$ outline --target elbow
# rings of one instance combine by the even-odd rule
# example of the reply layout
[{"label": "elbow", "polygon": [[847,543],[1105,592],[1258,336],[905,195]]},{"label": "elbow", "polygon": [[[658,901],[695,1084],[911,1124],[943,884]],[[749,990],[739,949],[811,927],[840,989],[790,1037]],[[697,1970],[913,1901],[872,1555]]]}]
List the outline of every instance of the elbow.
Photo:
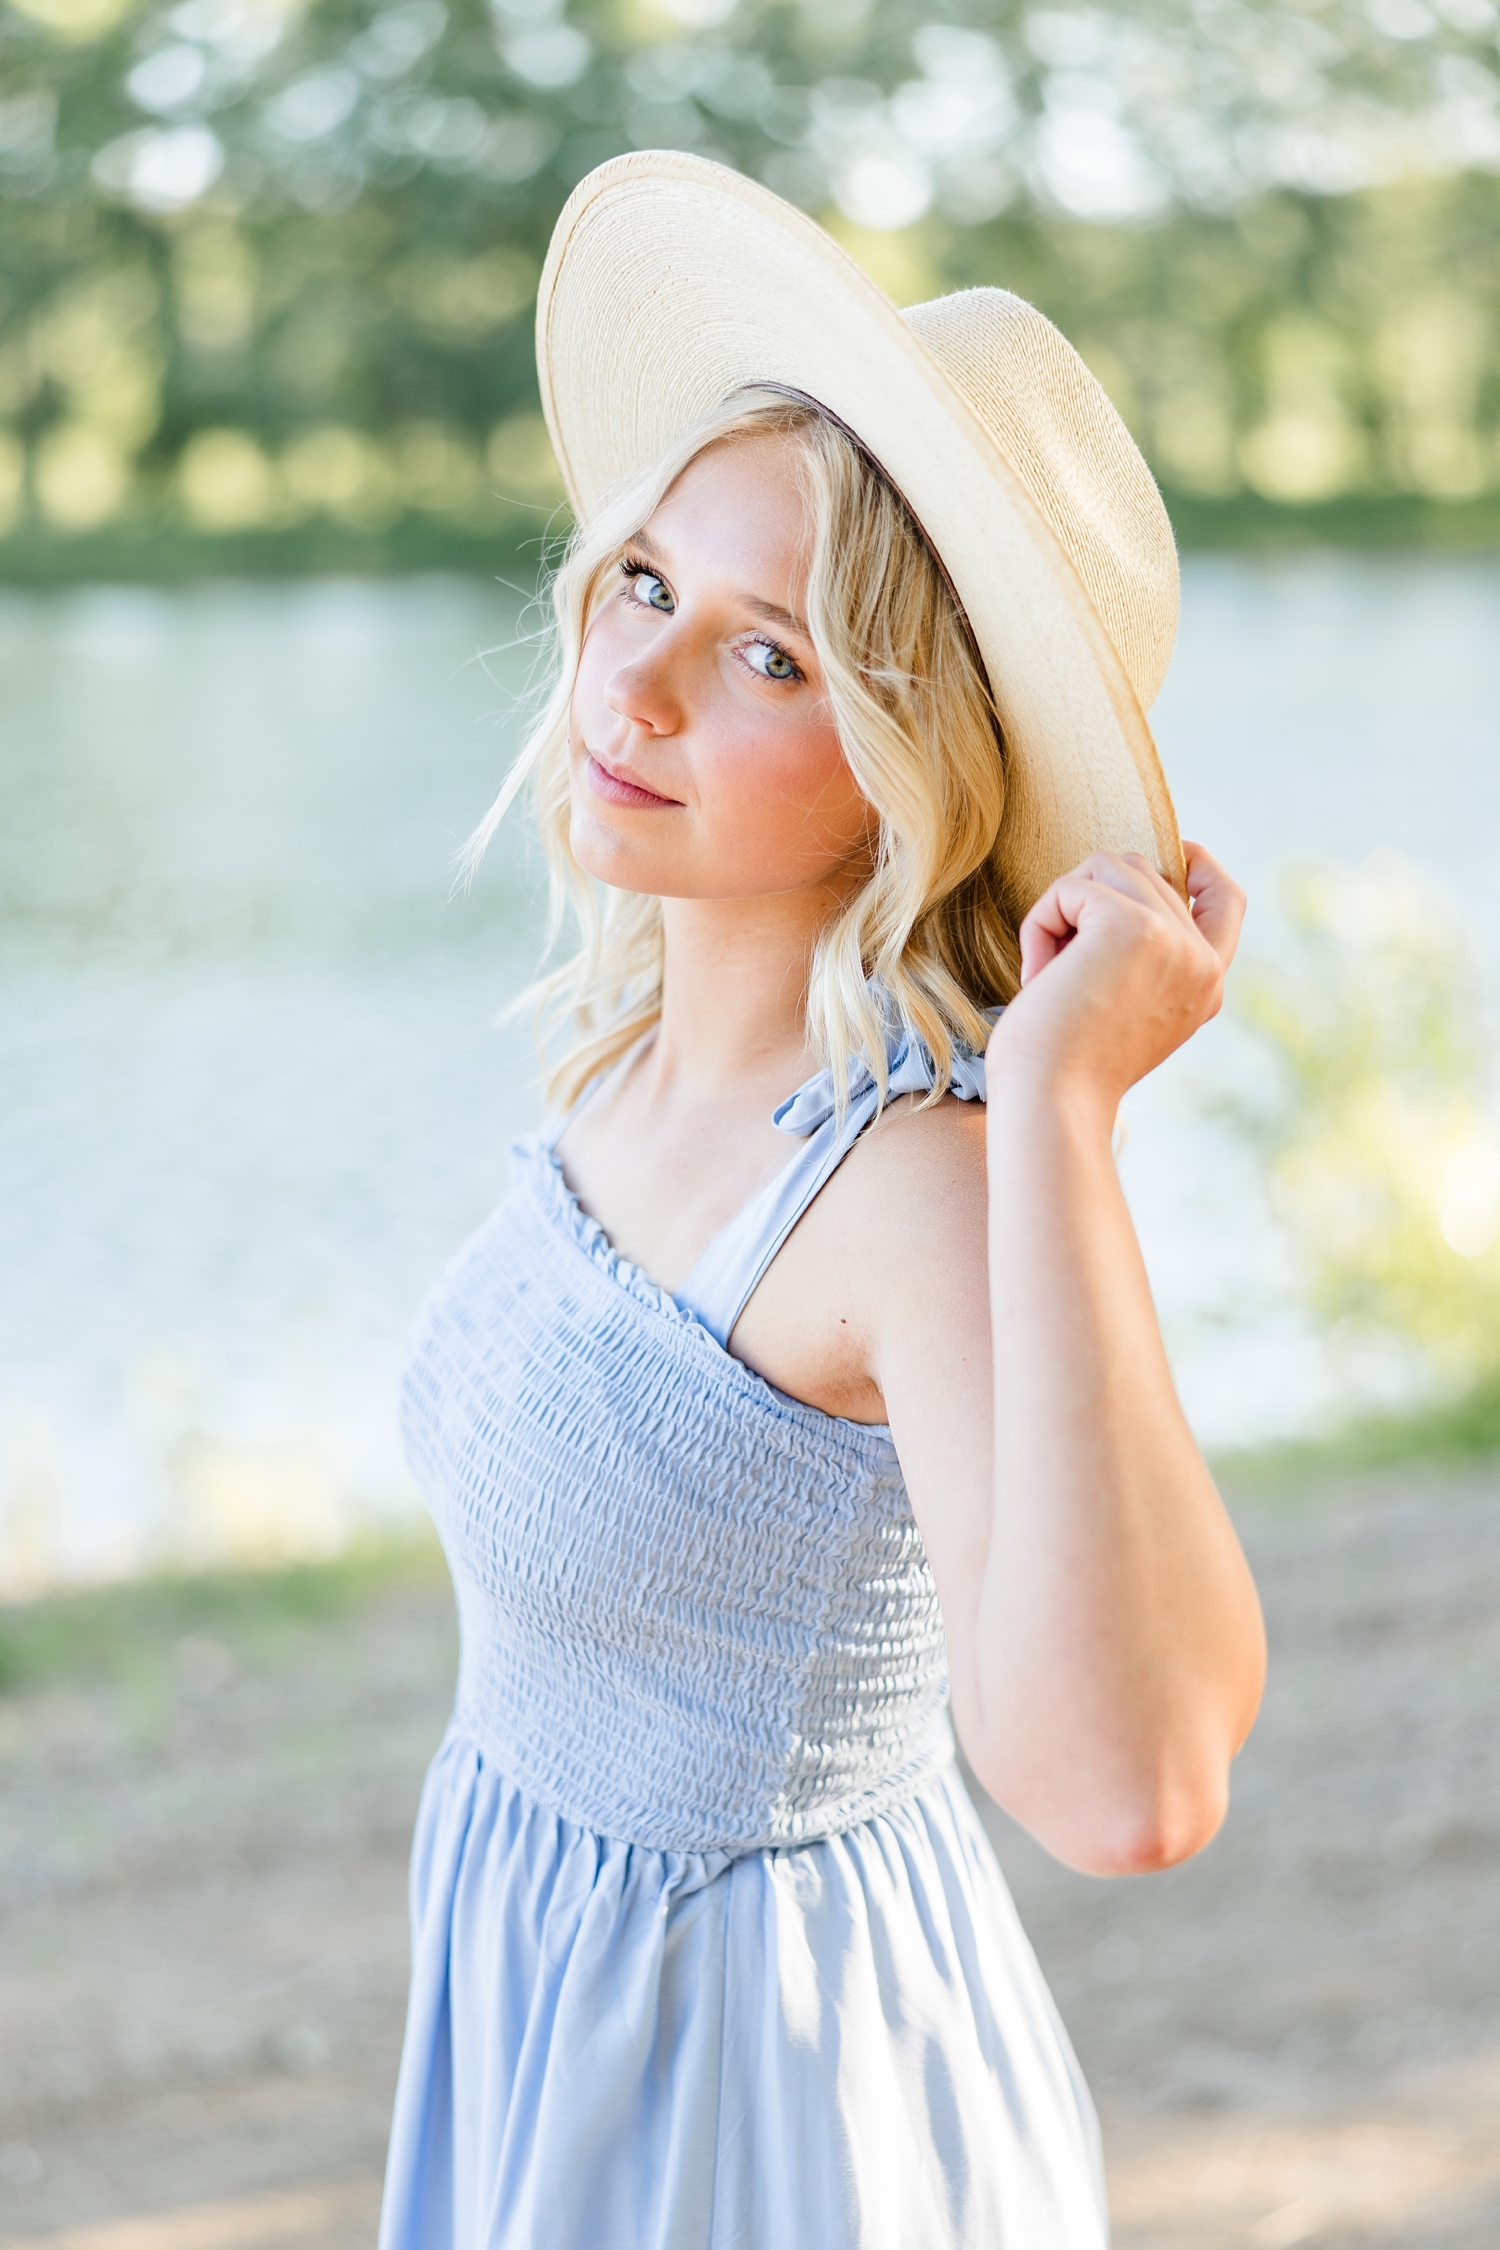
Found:
[{"label": "elbow", "polygon": [[975,1768],[980,1784],[1055,1857],[1078,1872],[1104,1878],[1157,1874],[1202,1852],[1222,1827],[1228,1804],[1228,1764],[1214,1761],[1196,1772],[1165,1776],[1115,1777],[1112,1786],[1096,1778],[1095,1787],[1036,1790],[1015,1787],[1015,1777]]},{"label": "elbow", "polygon": [[1246,1667],[1231,1698],[1197,1701],[1197,1707],[1124,1732],[1097,1728],[1081,1737],[1021,1740],[960,1721],[960,1737],[982,1787],[1052,1855],[1079,1872],[1101,1877],[1137,1876],[1170,1870],[1204,1850],[1218,1834],[1228,1811],[1231,1764],[1254,1722],[1264,1671],[1263,1642],[1259,1663]]},{"label": "elbow", "polygon": [[1108,1878],[1158,1873],[1180,1864],[1205,1849],[1222,1827],[1228,1804],[1227,1776],[1217,1776],[1167,1790],[1141,1793],[1140,1798],[1115,1808],[1111,1820],[1099,1822],[1086,1838],[1079,1838],[1083,1851],[1071,1861],[1083,1872]]}]

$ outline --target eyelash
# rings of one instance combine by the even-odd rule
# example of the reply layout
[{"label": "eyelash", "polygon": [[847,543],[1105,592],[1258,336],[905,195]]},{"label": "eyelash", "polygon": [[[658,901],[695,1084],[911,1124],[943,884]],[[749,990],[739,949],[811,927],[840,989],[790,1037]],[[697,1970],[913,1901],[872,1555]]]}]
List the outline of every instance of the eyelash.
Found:
[{"label": "eyelash", "polygon": [[[804,683],[806,675],[785,647],[768,636],[757,634],[738,645],[758,645],[785,659],[792,666],[791,681]],[[619,567],[622,577],[629,581],[644,576],[656,578],[660,574],[646,562],[626,554],[620,560]],[[787,685],[787,680],[772,680],[771,685]]]}]

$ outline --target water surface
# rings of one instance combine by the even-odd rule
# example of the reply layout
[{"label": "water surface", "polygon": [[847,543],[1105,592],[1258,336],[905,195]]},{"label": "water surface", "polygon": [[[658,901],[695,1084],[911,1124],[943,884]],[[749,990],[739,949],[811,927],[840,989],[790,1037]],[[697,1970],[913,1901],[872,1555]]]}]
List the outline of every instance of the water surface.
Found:
[{"label": "water surface", "polygon": [[[527,1035],[492,1027],[535,951],[537,870],[519,835],[499,844],[472,896],[451,896],[452,856],[505,770],[527,658],[511,652],[516,604],[501,587],[438,579],[0,597],[4,820],[0,828],[0,1574],[14,1586],[62,1571],[129,1568],[162,1553],[205,1556],[328,1546],[356,1520],[412,1506],[393,1415],[402,1335],[431,1275],[503,1191],[507,1139],[538,1111]],[[1213,845],[1252,889],[1251,945],[1272,941],[1271,874],[1292,855],[1351,865],[1399,849],[1455,899],[1493,971],[1500,972],[1500,564],[1309,557],[1276,565],[1200,558],[1186,568],[1183,636],[1155,721],[1185,831]],[[1133,1099],[1125,1171],[1190,1408],[1213,1442],[1297,1424],[1327,1396],[1316,1344],[1281,1303],[1285,1268],[1245,1159],[1194,1112],[1191,1082],[1212,1073],[1217,1031]]]}]

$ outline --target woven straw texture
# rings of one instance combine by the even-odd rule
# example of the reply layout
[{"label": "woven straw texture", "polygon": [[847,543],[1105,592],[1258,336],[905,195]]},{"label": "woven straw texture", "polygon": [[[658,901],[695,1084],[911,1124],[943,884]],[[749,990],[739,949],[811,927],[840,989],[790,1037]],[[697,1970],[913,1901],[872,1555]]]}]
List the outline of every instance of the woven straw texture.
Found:
[{"label": "woven straw texture", "polygon": [[759,185],[704,159],[664,151],[615,158],[582,181],[560,217],[539,291],[537,347],[543,406],[573,505],[585,519],[720,401],[748,383],[772,384],[811,396],[854,432],[906,499],[962,601],[989,674],[1007,750],[1006,863],[1014,895],[1027,903],[1092,850],[1141,851],[1181,888],[1182,860],[1173,809],[1144,713],[1162,683],[1176,630],[1178,581],[1171,527],[1145,462],[1080,356],[1041,314],[1004,290],[968,290],[901,314],[820,227]]}]

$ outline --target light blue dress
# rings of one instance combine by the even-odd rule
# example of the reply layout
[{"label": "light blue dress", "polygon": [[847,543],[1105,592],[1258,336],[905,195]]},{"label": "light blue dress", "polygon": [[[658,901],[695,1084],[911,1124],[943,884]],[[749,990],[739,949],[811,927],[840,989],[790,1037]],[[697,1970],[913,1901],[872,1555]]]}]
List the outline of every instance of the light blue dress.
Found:
[{"label": "light blue dress", "polygon": [[[877,1108],[875,1087],[861,1068],[842,1119],[826,1073],[782,1105],[775,1122],[801,1143],[787,1166],[718,1239],[673,1296],[620,1256],[568,1189],[553,1150],[563,1128],[517,1144],[511,1194],[443,1274],[418,1319],[404,1391],[405,1436],[454,1573],[463,1636],[456,1707],[420,1802],[411,1873],[413,1973],[380,2232],[381,2250],[1101,2250],[1108,2236],[1095,2115],[1037,1965],[954,1763],[941,1615],[889,1431],[828,1416],[775,1390],[725,1349],[735,1319],[783,1239]],[[892,1035],[891,1092],[926,1091],[933,1074],[925,1048]],[[961,1059],[951,1090],[983,1099],[983,1061]]]}]

